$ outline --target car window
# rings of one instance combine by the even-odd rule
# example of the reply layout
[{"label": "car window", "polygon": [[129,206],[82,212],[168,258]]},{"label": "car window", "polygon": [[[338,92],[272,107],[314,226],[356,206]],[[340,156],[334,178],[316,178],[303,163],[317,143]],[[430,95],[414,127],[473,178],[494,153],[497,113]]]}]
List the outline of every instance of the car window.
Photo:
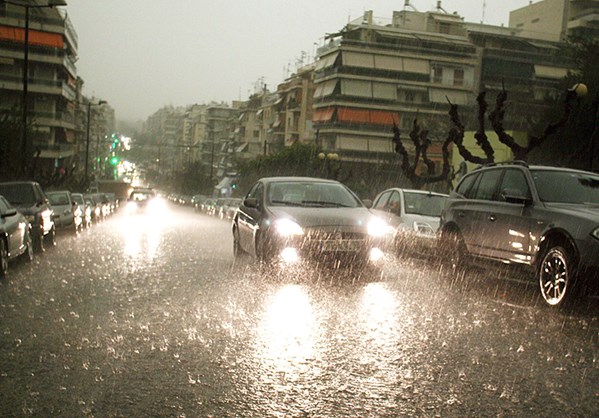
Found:
[{"label": "car window", "polygon": [[405,212],[411,214],[416,214],[426,216],[439,217],[443,208],[444,208],[447,197],[431,194],[404,192],[405,206]]},{"label": "car window", "polygon": [[313,181],[300,181],[282,182],[284,181],[271,183],[268,190],[268,198],[269,204],[282,206],[327,207],[356,207],[361,206],[358,199],[344,186],[338,183],[329,183]]},{"label": "car window", "polygon": [[56,206],[65,205],[69,205],[69,201],[68,197],[66,193],[48,193],[47,196],[52,206],[53,205],[58,205]]},{"label": "car window", "polygon": [[399,214],[401,211],[401,197],[398,191],[393,191],[389,199],[385,208],[387,210],[394,213]]},{"label": "car window", "polygon": [[472,195],[468,193],[473,189],[472,187],[475,181],[478,177],[478,173],[477,173],[466,176],[463,180],[462,180],[456,189],[456,193],[457,193],[465,197],[472,198]]},{"label": "car window", "polygon": [[498,169],[494,169],[483,171],[480,175],[480,179],[477,186],[474,198],[480,200],[497,200],[497,189],[498,181],[501,175],[502,170]]},{"label": "car window", "polygon": [[258,205],[261,205],[264,186],[261,182],[259,182],[254,185],[250,191],[247,196],[247,198],[251,198],[255,199],[258,203]]},{"label": "car window", "polygon": [[4,214],[5,213],[8,211],[9,207],[9,205],[7,201],[2,197],[0,197],[0,213]]},{"label": "car window", "polygon": [[540,200],[544,202],[587,204],[599,204],[599,176],[590,174],[567,171],[539,170],[531,170],[532,177],[538,193]]},{"label": "car window", "polygon": [[375,209],[380,209],[382,210],[385,206],[391,193],[392,192],[389,191],[382,193],[375,201],[373,205],[374,210]]},{"label": "car window", "polygon": [[4,184],[0,185],[0,192],[10,203],[14,205],[29,204],[34,204],[37,202],[35,194],[33,188],[28,185],[26,185],[15,183],[17,184]]},{"label": "car window", "polygon": [[524,173],[520,170],[514,169],[507,169],[504,173],[500,188],[500,193],[506,189],[512,189],[517,190],[521,192],[523,196],[530,199],[531,197],[530,189],[525,177]]}]

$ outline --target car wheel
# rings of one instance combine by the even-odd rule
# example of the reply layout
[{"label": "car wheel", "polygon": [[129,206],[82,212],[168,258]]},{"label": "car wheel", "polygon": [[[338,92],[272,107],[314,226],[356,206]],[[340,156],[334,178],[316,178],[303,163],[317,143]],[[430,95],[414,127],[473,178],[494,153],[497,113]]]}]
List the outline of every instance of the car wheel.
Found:
[{"label": "car wheel", "polygon": [[56,246],[56,231],[55,227],[52,227],[52,228],[46,237],[45,237],[48,242],[51,246]]},{"label": "car wheel", "polygon": [[551,306],[559,306],[565,304],[573,295],[573,279],[574,275],[571,255],[563,246],[557,245],[547,247],[542,257],[537,272],[541,294],[546,303]]},{"label": "car wheel", "polygon": [[39,253],[43,253],[45,250],[45,245],[43,231],[42,233],[41,228],[34,236],[34,246],[35,250]]},{"label": "car wheel", "polygon": [[29,262],[33,261],[34,255],[34,251],[32,239],[30,233],[27,233],[25,240],[25,244],[26,248],[24,253],[23,255],[23,259],[28,262]]},{"label": "car wheel", "polygon": [[6,277],[8,273],[8,250],[6,242],[4,239],[0,239],[0,277]]},{"label": "car wheel", "polygon": [[236,227],[233,230],[233,247],[234,257],[237,259],[241,258],[244,254],[244,252],[241,246],[240,247],[239,237],[239,233]]},{"label": "car wheel", "polygon": [[443,264],[455,272],[465,267],[465,262],[467,258],[468,251],[462,236],[459,231],[446,230],[442,232],[441,238],[439,241],[438,252],[439,258]]}]

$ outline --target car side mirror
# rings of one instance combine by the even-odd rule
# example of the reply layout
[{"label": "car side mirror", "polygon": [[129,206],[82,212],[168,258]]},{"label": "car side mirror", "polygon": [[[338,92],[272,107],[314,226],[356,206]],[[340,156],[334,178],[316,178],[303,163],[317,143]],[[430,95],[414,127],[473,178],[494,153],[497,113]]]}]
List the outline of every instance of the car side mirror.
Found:
[{"label": "car side mirror", "polygon": [[372,208],[373,204],[372,200],[368,199],[364,199],[363,201],[362,199],[363,204],[368,208]]},{"label": "car side mirror", "polygon": [[258,208],[258,203],[257,199],[253,198],[246,198],[243,202],[244,206],[248,207],[249,208],[254,208],[254,209]]},{"label": "car side mirror", "polygon": [[520,204],[527,205],[530,201],[529,197],[524,196],[522,192],[518,189],[505,188],[507,189],[502,190],[501,195],[504,200],[509,203]]}]

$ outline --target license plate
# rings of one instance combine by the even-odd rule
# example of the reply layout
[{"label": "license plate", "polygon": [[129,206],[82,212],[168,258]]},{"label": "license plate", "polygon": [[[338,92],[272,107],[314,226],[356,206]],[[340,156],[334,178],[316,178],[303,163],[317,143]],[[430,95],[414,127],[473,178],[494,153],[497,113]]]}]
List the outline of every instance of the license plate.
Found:
[{"label": "license plate", "polygon": [[321,251],[359,251],[362,246],[362,241],[358,240],[329,240],[321,242]]}]

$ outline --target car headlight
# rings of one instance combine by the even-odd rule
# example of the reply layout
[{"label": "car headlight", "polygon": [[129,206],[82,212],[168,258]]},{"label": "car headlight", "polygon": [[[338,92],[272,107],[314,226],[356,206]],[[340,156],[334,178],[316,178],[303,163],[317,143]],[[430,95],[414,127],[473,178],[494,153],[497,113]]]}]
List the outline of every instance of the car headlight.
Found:
[{"label": "car headlight", "polygon": [[374,218],[368,223],[367,228],[368,234],[373,237],[380,237],[390,233],[392,229],[386,222],[379,218]]},{"label": "car headlight", "polygon": [[280,236],[286,237],[298,235],[303,235],[304,233],[303,229],[295,222],[289,219],[279,219],[274,222],[275,229]]},{"label": "car headlight", "polygon": [[418,233],[426,235],[435,235],[435,232],[431,225],[425,222],[421,222],[415,221],[413,227],[414,225],[414,230]]},{"label": "car headlight", "polygon": [[592,232],[591,234],[594,238],[599,239],[599,227],[597,228],[593,231]]}]

